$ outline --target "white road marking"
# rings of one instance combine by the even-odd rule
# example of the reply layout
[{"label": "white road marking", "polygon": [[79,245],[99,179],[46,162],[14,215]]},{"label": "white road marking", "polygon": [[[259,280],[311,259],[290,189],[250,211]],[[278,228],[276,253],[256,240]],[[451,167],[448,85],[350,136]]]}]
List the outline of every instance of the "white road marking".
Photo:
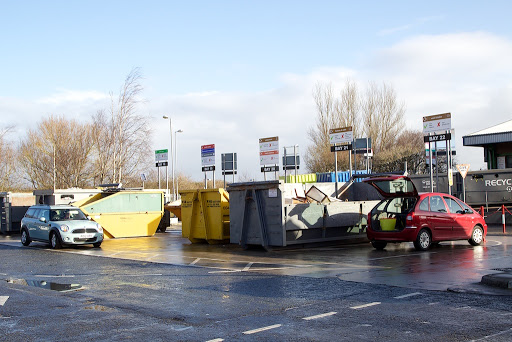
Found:
[{"label": "white road marking", "polygon": [[35,275],[35,277],[40,277],[57,278],[73,278],[76,276],[74,275]]},{"label": "white road marking", "polygon": [[253,262],[249,262],[242,271],[246,272],[249,271],[250,268],[253,264]]},{"label": "white road marking", "polygon": [[200,258],[196,258],[194,261],[189,264],[189,265],[193,266],[191,265],[194,265],[202,259]]},{"label": "white road marking", "polygon": [[221,338],[216,338],[218,339],[214,339],[206,341],[207,342],[221,342],[225,340]]},{"label": "white road marking", "polygon": [[174,331],[184,331],[189,329],[193,329],[192,328],[190,325],[189,327],[181,328],[173,328]]},{"label": "white road marking", "polygon": [[380,302],[374,302],[370,303],[362,305],[351,307],[349,308],[354,309],[360,309],[369,307],[377,305],[379,305],[382,303]]},{"label": "white road marking", "polygon": [[496,333],[496,334],[486,336],[482,338],[475,340],[470,341],[472,342],[481,341],[485,340],[498,336],[506,334],[512,332],[512,328],[510,328],[510,329]]},{"label": "white road marking", "polygon": [[420,295],[423,293],[419,292],[414,292],[416,293],[412,293],[400,296],[394,297],[396,299],[402,299],[414,296]]},{"label": "white road marking", "polygon": [[9,298],[9,296],[0,296],[0,306],[3,306]]},{"label": "white road marking", "polygon": [[281,327],[283,325],[279,324],[274,324],[276,325],[273,325],[256,329],[243,332],[243,334],[247,335],[252,334],[253,334],[269,330]]},{"label": "white road marking", "polygon": [[322,318],[330,316],[337,314],[337,312],[328,312],[330,313],[326,313],[312,316],[302,318],[305,320],[310,320]]}]

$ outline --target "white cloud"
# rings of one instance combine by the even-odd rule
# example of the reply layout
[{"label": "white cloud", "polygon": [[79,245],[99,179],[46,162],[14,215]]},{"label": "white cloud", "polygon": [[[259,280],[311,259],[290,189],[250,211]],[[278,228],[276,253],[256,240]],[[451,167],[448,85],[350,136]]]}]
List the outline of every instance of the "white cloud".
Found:
[{"label": "white cloud", "polygon": [[72,103],[93,101],[97,101],[107,99],[108,95],[101,92],[95,91],[79,91],[64,89],[58,89],[57,93],[51,95],[51,96],[39,99],[37,102],[43,104],[47,104],[54,105],[58,106],[67,103]]}]

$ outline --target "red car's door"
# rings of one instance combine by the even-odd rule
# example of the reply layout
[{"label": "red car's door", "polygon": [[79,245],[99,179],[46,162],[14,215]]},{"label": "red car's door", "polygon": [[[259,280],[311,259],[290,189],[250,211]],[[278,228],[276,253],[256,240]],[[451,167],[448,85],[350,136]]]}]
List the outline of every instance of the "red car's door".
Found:
[{"label": "red car's door", "polygon": [[438,195],[431,195],[430,200],[429,224],[432,228],[433,234],[433,240],[449,240],[453,238],[453,234],[452,230],[453,224],[453,219],[450,215],[442,198]]},{"label": "red car's door", "polygon": [[453,218],[453,228],[452,235],[453,239],[465,239],[470,237],[468,233],[468,226],[471,226],[471,215],[466,214],[461,206],[455,199],[448,196],[444,196],[443,199],[444,199],[450,213],[449,215]]}]

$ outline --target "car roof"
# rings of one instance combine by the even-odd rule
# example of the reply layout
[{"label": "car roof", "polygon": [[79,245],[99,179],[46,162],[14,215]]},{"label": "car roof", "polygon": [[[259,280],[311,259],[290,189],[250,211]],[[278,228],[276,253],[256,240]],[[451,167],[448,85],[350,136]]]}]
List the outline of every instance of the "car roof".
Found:
[{"label": "car roof", "polygon": [[47,209],[78,209],[80,208],[76,207],[69,205],[54,205],[42,204],[38,204],[30,207],[30,208]]}]

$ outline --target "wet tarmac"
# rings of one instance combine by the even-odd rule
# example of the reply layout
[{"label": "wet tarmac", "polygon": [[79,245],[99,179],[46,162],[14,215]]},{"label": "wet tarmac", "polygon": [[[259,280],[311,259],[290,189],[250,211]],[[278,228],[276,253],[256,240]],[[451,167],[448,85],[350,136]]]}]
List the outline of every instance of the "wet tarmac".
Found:
[{"label": "wet tarmac", "polygon": [[[159,233],[151,237],[129,238],[105,240],[100,249],[85,246],[69,247],[54,252],[68,253],[187,266],[208,268],[210,274],[245,272],[318,278],[335,277],[347,281],[388,285],[409,288],[432,290],[465,289],[480,288],[479,283],[484,275],[498,273],[512,265],[512,236],[495,234],[488,236],[484,245],[475,247],[464,241],[442,243],[425,252],[417,252],[411,243],[391,244],[383,251],[374,250],[369,243],[273,250],[268,252],[258,248],[246,250],[235,244],[216,245],[202,244],[192,244],[188,239],[182,238],[180,227],[174,227],[165,233]],[[17,236],[0,238],[0,243],[23,248]],[[31,248],[49,248],[47,244],[32,242]],[[512,294],[512,290],[502,290],[506,293]]]}]

